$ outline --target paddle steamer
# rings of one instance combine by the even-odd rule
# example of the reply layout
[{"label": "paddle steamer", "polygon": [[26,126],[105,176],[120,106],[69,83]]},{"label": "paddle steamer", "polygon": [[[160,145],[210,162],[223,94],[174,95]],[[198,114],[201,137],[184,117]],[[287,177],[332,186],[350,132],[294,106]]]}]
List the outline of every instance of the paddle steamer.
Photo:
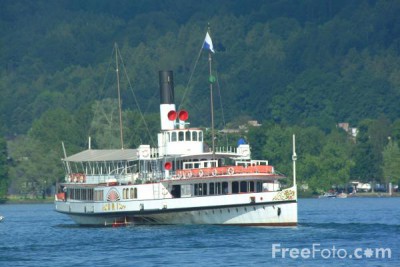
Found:
[{"label": "paddle steamer", "polygon": [[58,184],[58,192],[55,196],[55,210],[68,215],[78,224],[83,225],[167,224],[215,224],[269,226],[297,226],[297,196],[295,172],[296,155],[293,136],[293,163],[294,169],[292,187],[282,189],[280,181],[286,177],[277,171],[267,160],[252,159],[250,145],[241,140],[235,148],[218,148],[213,144],[211,148],[205,145],[203,129],[192,128],[188,122],[189,114],[184,110],[177,111],[174,101],[174,81],[172,71],[159,71],[160,91],[160,109],[161,131],[158,135],[158,146],[142,145],[135,149],[91,149],[90,142],[88,149],[73,155],[64,157],[62,161],[66,171],[65,181]]}]

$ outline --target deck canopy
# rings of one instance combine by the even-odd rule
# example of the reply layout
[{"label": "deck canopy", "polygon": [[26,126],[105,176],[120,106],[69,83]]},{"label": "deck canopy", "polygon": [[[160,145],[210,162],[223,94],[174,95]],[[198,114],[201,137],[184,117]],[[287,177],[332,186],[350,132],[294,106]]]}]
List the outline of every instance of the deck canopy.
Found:
[{"label": "deck canopy", "polygon": [[111,149],[107,150],[103,149],[99,150],[93,149],[88,149],[63,159],[64,161],[69,162],[88,162],[111,161],[131,161],[138,160],[138,153],[137,149]]}]

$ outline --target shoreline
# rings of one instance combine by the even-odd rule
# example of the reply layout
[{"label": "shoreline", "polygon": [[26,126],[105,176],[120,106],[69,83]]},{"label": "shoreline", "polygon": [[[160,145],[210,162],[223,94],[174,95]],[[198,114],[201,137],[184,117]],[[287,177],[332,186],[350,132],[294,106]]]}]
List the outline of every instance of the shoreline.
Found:
[{"label": "shoreline", "polygon": [[45,199],[39,198],[41,199],[37,199],[31,198],[33,199],[14,196],[10,196],[10,197],[5,200],[5,201],[0,203],[0,205],[5,204],[3,205],[12,204],[50,204],[54,202],[54,197],[46,197]]},{"label": "shoreline", "polygon": [[[54,203],[54,197],[47,197],[44,199],[38,199],[20,198],[16,196],[12,196],[12,197],[3,202],[0,203],[0,205],[15,204],[50,204]],[[390,197],[389,193],[373,192],[367,192],[365,193],[357,193],[354,195],[350,195],[346,198],[395,198],[400,197],[400,193],[399,192],[395,192]],[[319,196],[320,195],[305,194],[301,192],[298,193],[298,198],[301,199],[314,198],[318,198]]]},{"label": "shoreline", "polygon": [[[395,198],[400,197],[400,193],[399,192],[395,192],[391,195],[388,194],[390,193],[382,192],[363,192],[361,193],[357,193],[353,195],[347,194],[349,195],[345,198]],[[299,192],[298,194],[298,198],[319,198],[319,195],[310,194]]]}]

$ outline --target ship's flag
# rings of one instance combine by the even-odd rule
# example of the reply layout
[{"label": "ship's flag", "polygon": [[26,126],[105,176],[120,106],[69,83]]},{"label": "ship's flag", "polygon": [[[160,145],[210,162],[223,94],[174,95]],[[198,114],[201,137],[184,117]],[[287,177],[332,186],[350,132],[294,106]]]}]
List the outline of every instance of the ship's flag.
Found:
[{"label": "ship's flag", "polygon": [[207,33],[204,41],[203,48],[206,49],[207,49],[214,53],[215,53],[212,42],[211,38],[208,32]]}]

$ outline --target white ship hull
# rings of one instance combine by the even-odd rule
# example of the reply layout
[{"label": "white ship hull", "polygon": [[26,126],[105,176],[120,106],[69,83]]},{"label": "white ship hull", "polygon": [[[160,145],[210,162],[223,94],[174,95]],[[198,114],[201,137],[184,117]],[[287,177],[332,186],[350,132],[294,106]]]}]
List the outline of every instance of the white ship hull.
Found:
[{"label": "white ship hull", "polygon": [[282,191],[235,195],[213,196],[189,198],[151,200],[120,201],[111,203],[107,202],[87,203],[56,201],[56,210],[69,215],[77,224],[97,226],[126,224],[213,224],[240,225],[271,226],[293,226],[297,225],[297,200],[293,189],[287,189]]}]

